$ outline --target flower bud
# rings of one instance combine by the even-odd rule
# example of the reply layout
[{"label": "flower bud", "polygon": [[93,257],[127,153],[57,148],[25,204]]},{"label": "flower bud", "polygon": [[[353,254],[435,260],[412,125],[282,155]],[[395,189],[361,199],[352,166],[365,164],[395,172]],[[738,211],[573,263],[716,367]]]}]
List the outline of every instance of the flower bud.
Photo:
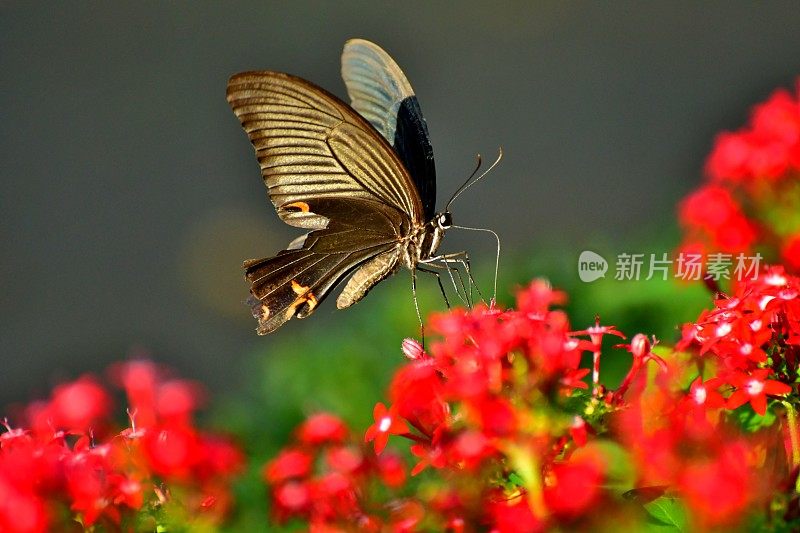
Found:
[{"label": "flower bud", "polygon": [[640,333],[634,336],[631,341],[630,345],[630,349],[632,354],[635,358],[642,358],[649,354],[651,349],[651,344],[649,340],[646,335]]},{"label": "flower bud", "polygon": [[402,343],[402,352],[408,359],[413,360],[419,360],[426,357],[422,344],[418,341],[414,339],[410,338],[405,338]]}]

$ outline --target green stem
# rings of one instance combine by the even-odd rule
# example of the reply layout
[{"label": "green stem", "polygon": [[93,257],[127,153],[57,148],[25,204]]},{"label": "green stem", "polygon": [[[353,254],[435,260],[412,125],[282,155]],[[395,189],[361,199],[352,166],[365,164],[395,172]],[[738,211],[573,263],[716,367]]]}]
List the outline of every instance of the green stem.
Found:
[{"label": "green stem", "polygon": [[[791,458],[791,465],[793,469],[800,465],[800,428],[798,427],[797,412],[793,405],[788,401],[783,401],[787,414],[787,421],[792,451]],[[800,492],[800,475],[795,488],[797,492]]]},{"label": "green stem", "polygon": [[543,520],[548,514],[546,506],[544,502],[542,481],[541,476],[541,468],[534,454],[531,450],[527,450],[515,445],[511,445],[507,451],[507,453],[516,472],[521,477],[528,492],[528,503],[531,510],[536,517]]}]

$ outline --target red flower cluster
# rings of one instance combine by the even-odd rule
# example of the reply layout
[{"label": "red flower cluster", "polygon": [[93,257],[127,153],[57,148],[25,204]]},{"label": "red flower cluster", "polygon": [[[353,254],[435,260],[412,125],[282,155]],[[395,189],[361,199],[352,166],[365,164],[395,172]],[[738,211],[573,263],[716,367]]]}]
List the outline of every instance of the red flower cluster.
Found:
[{"label": "red flower cluster", "polygon": [[[789,514],[789,506],[780,499],[786,491],[780,487],[791,470],[800,466],[800,440],[796,419],[798,365],[800,356],[800,278],[786,275],[781,267],[773,267],[758,278],[741,284],[732,297],[719,296],[712,310],[704,311],[696,322],[685,325],[679,348],[689,364],[678,365],[679,357],[661,381],[642,388],[629,398],[628,409],[614,420],[620,438],[632,452],[637,466],[639,486],[668,488],[681,496],[692,513],[695,526],[701,528],[726,525],[740,525],[752,509],[767,508]],[[780,424],[773,415],[777,414],[788,418]],[[685,389],[678,388],[679,384],[691,382]],[[789,445],[784,451],[784,431]]]},{"label": "red flower cluster", "polygon": [[772,262],[781,261],[792,271],[800,271],[800,183],[800,80],[798,80],[798,96],[780,88],[765,101],[754,108],[749,124],[738,131],[719,134],[706,164],[706,173],[711,181],[685,197],[679,209],[680,220],[687,231],[683,246],[684,251],[705,253],[748,252],[758,251],[765,254],[765,259]]},{"label": "red flower cluster", "polygon": [[679,348],[696,347],[703,359],[711,359],[717,375],[694,393],[695,400],[716,398],[718,388],[727,387],[732,391],[724,405],[729,409],[735,409],[748,402],[759,415],[765,415],[768,400],[794,392],[800,361],[800,278],[785,274],[783,267],[773,267],[757,279],[747,281],[739,286],[733,297],[720,297],[715,303],[715,309],[704,312],[695,323],[685,327]]},{"label": "red flower cluster", "polygon": [[[712,184],[701,187],[687,196],[680,205],[679,218],[691,234],[691,240],[684,246],[687,252],[696,247],[694,238],[703,243],[709,251],[722,252],[745,252],[750,250],[758,235],[755,225],[745,214],[729,189],[721,185]],[[701,245],[698,253],[704,251]]]},{"label": "red flower cluster", "polygon": [[[800,103],[797,96],[784,89],[778,89],[766,101],[754,107],[749,124],[738,131],[721,133],[716,140],[714,148],[706,163],[706,171],[710,178],[716,181],[746,182],[765,179],[770,180],[780,180],[785,178],[788,173],[800,171]],[[800,79],[796,90],[800,93]]]},{"label": "red flower cluster", "polygon": [[370,477],[374,478],[387,488],[401,487],[406,481],[405,463],[399,455],[389,452],[378,456],[360,445],[342,421],[329,413],[318,413],[308,418],[296,431],[296,442],[284,450],[264,467],[264,480],[270,485],[274,518],[281,523],[290,518],[302,518],[308,522],[312,532],[340,531],[331,527],[337,524],[347,531],[355,526],[362,531],[380,531],[381,524],[393,527],[392,531],[403,531],[403,524],[419,511],[411,502],[395,501],[391,511],[381,514],[379,509],[373,509],[366,497]]},{"label": "red flower cluster", "polygon": [[232,475],[242,464],[242,455],[231,442],[220,436],[199,431],[193,424],[192,417],[199,398],[197,386],[185,380],[166,379],[152,362],[134,361],[113,367],[111,374],[128,395],[130,427],[120,431],[110,419],[112,400],[108,390],[89,375],[56,388],[49,400],[31,404],[25,409],[21,428],[5,423],[6,431],[0,435],[0,532],[32,532],[67,529],[76,522],[86,527],[101,524],[112,529],[129,529],[136,523],[152,530],[173,520],[190,524],[213,524],[223,516],[230,504],[229,487]]},{"label": "red flower cluster", "polygon": [[[286,449],[266,469],[276,515],[282,519],[298,517],[308,520],[318,531],[357,520],[367,531],[390,523],[393,531],[439,530],[462,531],[485,529],[501,532],[539,531],[552,525],[596,525],[607,517],[591,511],[611,501],[603,484],[616,482],[610,451],[590,436],[602,429],[604,416],[622,408],[627,388],[649,359],[664,363],[652,353],[650,340],[638,335],[626,348],[634,358],[630,373],[617,390],[606,390],[599,381],[600,356],[605,335],[623,336],[612,327],[597,324],[584,331],[571,331],[566,314],[551,307],[564,301],[564,296],[539,280],[518,294],[518,310],[479,307],[469,311],[454,311],[432,317],[432,329],[442,337],[427,353],[417,341],[405,340],[402,350],[410,361],[396,372],[389,390],[390,407],[378,402],[374,409],[374,424],[367,429],[365,439],[372,442],[380,460],[371,459],[356,472],[382,478],[379,466],[391,435],[405,438],[416,463],[409,479],[419,479],[425,488],[416,491],[413,498],[397,496],[394,489],[382,504],[369,496],[367,480],[345,472],[344,479],[326,450],[323,473],[310,474],[320,452],[318,444],[308,452],[308,442]],[[335,475],[350,496],[336,501],[344,507],[333,506],[326,480]],[[584,379],[592,370],[579,366],[585,352],[594,358],[593,388]],[[324,444],[336,451],[342,444],[336,441]],[[396,475],[396,485],[403,485],[406,478]],[[364,452],[354,464],[364,465]]]},{"label": "red flower cluster", "polygon": [[[397,371],[388,390],[389,404],[377,403],[364,439],[374,445],[375,456],[348,440],[341,422],[329,415],[312,416],[298,431],[298,443],[284,450],[265,470],[276,517],[305,519],[315,531],[341,530],[354,523],[366,531],[466,531],[519,532],[564,529],[642,528],[644,523],[674,524],[680,529],[705,530],[723,527],[787,527],[800,517],[800,504],[795,487],[800,461],[800,426],[796,417],[798,366],[800,362],[800,280],[775,267],[757,279],[739,285],[733,297],[720,297],[696,322],[686,326],[677,351],[660,350],[665,359],[654,353],[656,341],[640,334],[621,346],[631,355],[630,370],[615,389],[605,388],[599,377],[605,337],[624,337],[612,326],[596,325],[573,332],[564,313],[551,307],[564,301],[564,295],[538,280],[517,295],[517,309],[478,308],[435,315],[430,324],[440,337],[427,352],[418,342],[408,339],[402,345],[408,362]],[[405,442],[414,462],[409,478],[397,453],[384,451],[389,441]],[[397,468],[388,477],[382,462],[387,459]]]}]

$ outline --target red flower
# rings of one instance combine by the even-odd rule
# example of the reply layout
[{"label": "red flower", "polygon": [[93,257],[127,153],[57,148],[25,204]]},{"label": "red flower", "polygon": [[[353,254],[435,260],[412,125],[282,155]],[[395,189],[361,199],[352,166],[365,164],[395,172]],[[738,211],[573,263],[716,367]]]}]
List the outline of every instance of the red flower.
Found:
[{"label": "red flower", "polygon": [[300,441],[311,446],[315,446],[326,443],[339,443],[343,442],[347,435],[347,429],[342,420],[334,415],[327,413],[318,413],[311,416],[304,421],[298,429],[298,437]]},{"label": "red flower", "polygon": [[727,400],[727,409],[735,409],[745,403],[749,402],[756,413],[763,416],[767,407],[767,395],[784,395],[792,392],[792,387],[779,381],[765,379],[771,374],[771,369],[758,369],[749,374],[738,372],[733,373],[727,381],[738,388]]},{"label": "red flower", "polygon": [[568,517],[579,515],[587,510],[596,500],[599,496],[605,469],[603,459],[594,452],[583,448],[580,455],[576,455],[568,462],[557,463],[553,464],[547,477],[547,485],[544,495],[548,508],[553,512]]},{"label": "red flower", "polygon": [[67,431],[84,432],[92,431],[98,434],[102,433],[102,426],[110,412],[112,405],[111,398],[107,391],[91,376],[85,376],[75,381],[58,386],[54,389],[50,402],[37,402],[31,405],[28,410],[28,416],[35,432],[45,435],[51,434],[54,429],[63,429]]},{"label": "red flower", "polygon": [[144,438],[144,449],[151,466],[157,474],[170,478],[185,479],[189,478],[193,468],[199,460],[199,445],[198,436],[195,431],[187,427],[159,427],[147,432]]},{"label": "red flower", "polygon": [[38,497],[33,491],[22,490],[14,483],[5,477],[0,469],[0,531],[11,533],[44,533],[49,530],[48,525],[48,514],[43,500]]},{"label": "red flower", "polygon": [[401,456],[393,453],[386,452],[379,455],[377,466],[378,470],[378,474],[383,482],[390,487],[400,487],[406,482],[406,475],[405,464]]},{"label": "red flower", "polygon": [[278,506],[279,510],[284,513],[298,514],[306,512],[312,504],[312,491],[306,482],[291,481],[290,482],[282,484],[276,488],[273,494],[274,500]]},{"label": "red flower", "polygon": [[602,339],[604,335],[613,335],[623,339],[625,339],[625,335],[621,332],[617,330],[615,326],[601,326],[599,317],[595,317],[595,325],[591,326],[584,330],[572,332],[571,335],[588,335],[595,347],[599,347],[602,343]]},{"label": "red flower", "polygon": [[[147,411],[152,424],[146,428],[131,428],[115,433],[112,429],[110,396],[100,382],[87,377],[56,387],[49,402],[36,402],[25,410],[35,430],[6,427],[7,431],[0,436],[0,531],[72,530],[76,520],[88,528],[115,530],[145,519],[158,506],[172,498],[190,514],[202,510],[206,513],[204,520],[215,520],[227,510],[229,476],[240,468],[242,460],[239,450],[222,437],[197,430],[192,424],[191,413],[196,403],[185,381],[160,382],[153,364],[138,361],[134,366],[124,365],[125,383]],[[217,503],[208,507],[209,496]],[[132,421],[138,419],[130,409]]]},{"label": "red flower", "polygon": [[365,436],[365,442],[370,442],[374,440],[374,445],[375,453],[378,454],[385,448],[390,434],[400,435],[408,433],[408,426],[397,416],[395,408],[387,409],[383,403],[377,403],[374,408],[373,412],[374,424],[367,429]]},{"label": "red flower", "polygon": [[717,390],[722,384],[721,378],[711,378],[704,383],[702,377],[698,376],[692,383],[686,399],[691,403],[692,407],[715,408],[724,406],[726,402],[722,395]]},{"label": "red flower", "polygon": [[589,374],[591,370],[587,368],[582,368],[584,369],[565,370],[563,376],[560,378],[559,383],[567,394],[571,392],[571,389],[588,389],[588,384],[583,379]]},{"label": "red flower", "polygon": [[[794,270],[800,270],[800,244],[796,243],[798,229],[792,222],[791,213],[797,210],[797,174],[800,169],[800,81],[795,94],[780,88],[765,101],[755,106],[749,123],[736,132],[726,132],[719,135],[706,163],[706,171],[711,181],[686,197],[680,205],[679,218],[688,231],[684,243],[700,244],[702,248],[710,253],[727,252],[748,252],[754,256],[754,249],[767,258],[781,257],[787,266]],[[736,274],[740,278],[746,272],[740,271]],[[758,274],[757,269],[747,275]]]},{"label": "red flower", "polygon": [[192,414],[197,408],[203,395],[201,387],[196,383],[186,380],[171,380],[158,385],[155,389],[155,409],[157,414],[164,419],[169,419],[171,423],[175,423],[179,424],[188,422]]},{"label": "red flower", "polygon": [[787,90],[779,89],[772,94],[767,101],[755,106],[749,125],[734,133],[724,133],[719,135],[706,165],[707,174],[714,180],[749,181],[759,179],[777,179],[783,177],[790,168],[798,168],[797,150],[800,143],[800,104]]},{"label": "red flower", "polygon": [[472,430],[459,433],[452,442],[448,445],[449,459],[453,464],[459,464],[469,470],[473,470],[480,466],[483,460],[491,456],[495,450],[487,436],[483,432]]},{"label": "red flower", "polygon": [[740,180],[748,176],[747,164],[751,153],[750,143],[741,135],[724,132],[718,135],[715,141],[715,145],[706,163],[706,172],[713,180]]},{"label": "red flower", "polygon": [[566,300],[566,296],[563,292],[554,290],[547,281],[539,279],[532,282],[525,288],[517,292],[516,296],[518,311],[534,316],[542,316],[548,312],[553,305],[563,305]]},{"label": "red flower", "polygon": [[158,378],[158,370],[154,362],[143,360],[136,360],[113,366],[110,372],[115,379],[124,388],[128,398],[131,412],[135,412],[137,424],[143,428],[152,427],[156,422],[156,402]]},{"label": "red flower", "polygon": [[[332,446],[327,438],[304,437],[306,422],[296,434],[299,467],[282,454],[266,470],[277,516],[301,518],[311,531],[341,531],[356,526],[366,530],[410,531],[420,527],[458,531],[535,531],[573,527],[607,529],[620,517],[633,520],[608,487],[618,485],[621,476],[643,487],[662,485],[675,489],[691,513],[687,520],[699,527],[738,526],[747,511],[769,504],[771,484],[755,484],[754,470],[768,464],[762,448],[727,430],[735,416],[711,408],[735,405],[739,395],[763,413],[768,396],[787,393],[790,387],[759,367],[768,361],[781,380],[790,380],[800,363],[800,282],[776,268],[734,286],[731,297],[721,297],[691,325],[685,327],[680,349],[666,361],[654,353],[655,338],[639,334],[622,346],[632,355],[629,371],[616,391],[599,381],[599,359],[605,334],[625,338],[615,327],[599,324],[572,334],[566,313],[549,307],[562,299],[541,281],[518,293],[520,310],[479,307],[436,315],[433,330],[441,335],[425,355],[417,343],[404,341],[405,363],[395,374],[390,389],[391,408],[376,403],[366,438],[380,454],[391,434],[403,436],[417,462],[410,474],[433,467],[421,481],[405,488],[405,470],[399,458],[388,453],[377,457],[343,441]],[[594,354],[596,394],[589,395],[573,390],[590,369],[580,365],[585,351]],[[713,484],[728,483],[721,493],[719,510],[714,507]],[[650,359],[662,367],[659,373],[642,371]],[[617,463],[631,456],[635,469]],[[722,397],[735,389],[728,402]]]},{"label": "red flower", "polygon": [[144,503],[144,488],[141,482],[135,479],[127,477],[123,475],[115,474],[110,478],[115,486],[118,494],[114,499],[113,503],[117,505],[123,504],[133,509],[140,509]]},{"label": "red flower", "polygon": [[420,443],[410,446],[411,454],[420,459],[416,465],[412,468],[411,475],[415,476],[424,470],[429,466],[439,469],[445,467],[448,463],[445,449],[441,443],[441,435],[445,432],[438,430],[430,443]]},{"label": "red flower", "polygon": [[527,499],[523,495],[510,499],[499,498],[495,501],[490,502],[486,509],[491,527],[490,531],[498,533],[536,533],[545,530],[545,523],[535,516],[528,505]]},{"label": "red flower", "polygon": [[693,192],[682,201],[679,210],[679,217],[681,222],[688,227],[701,228],[710,232],[714,232],[740,216],[740,209],[727,188],[716,185],[706,185]]},{"label": "red flower", "polygon": [[480,399],[475,402],[470,402],[473,406],[475,421],[482,433],[488,437],[495,437],[512,436],[517,431],[517,425],[516,414],[514,408],[509,401],[502,397]]},{"label": "red flower", "polygon": [[337,446],[326,451],[326,461],[332,470],[348,475],[354,474],[363,466],[364,458],[360,450],[353,447],[343,446]]},{"label": "red flower", "polygon": [[800,271],[800,231],[785,239],[781,253],[782,257],[788,267],[795,271]]},{"label": "red flower", "polygon": [[399,416],[404,419],[422,434],[430,436],[447,418],[449,408],[444,399],[445,394],[444,383],[441,373],[437,370],[434,359],[423,359],[404,366],[395,375],[391,382],[389,395],[394,408]]},{"label": "red flower", "polygon": [[735,524],[746,510],[751,499],[758,494],[754,492],[754,481],[748,469],[746,456],[747,446],[739,442],[731,442],[715,457],[696,460],[687,465],[679,474],[678,487],[685,496],[685,501],[700,520],[699,526],[704,528],[729,523]]},{"label": "red flower", "polygon": [[243,453],[234,443],[224,436],[204,433],[200,435],[200,439],[198,452],[200,456],[195,472],[196,476],[202,480],[213,478],[225,477],[239,473],[244,465]]},{"label": "red flower", "polygon": [[713,240],[712,245],[716,247],[721,252],[740,252],[749,249],[755,241],[757,237],[757,233],[751,222],[743,216],[734,216],[721,227],[716,229],[711,236]]},{"label": "red flower", "polygon": [[760,136],[790,146],[800,142],[800,105],[786,89],[777,89],[766,102],[757,105],[754,109],[751,121],[753,130]]},{"label": "red flower", "polygon": [[575,416],[569,429],[570,435],[577,446],[581,447],[586,445],[588,437],[588,429],[585,420],[579,416]]}]

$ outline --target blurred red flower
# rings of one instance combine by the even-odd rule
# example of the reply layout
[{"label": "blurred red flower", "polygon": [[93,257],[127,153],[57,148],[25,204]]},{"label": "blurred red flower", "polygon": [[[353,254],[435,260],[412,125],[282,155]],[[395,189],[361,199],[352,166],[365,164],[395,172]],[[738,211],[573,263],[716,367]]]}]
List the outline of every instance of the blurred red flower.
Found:
[{"label": "blurred red flower", "polygon": [[[118,529],[125,518],[140,512],[147,513],[170,502],[168,487],[174,487],[185,498],[180,504],[203,512],[206,520],[220,520],[228,510],[230,479],[242,468],[242,453],[226,438],[201,431],[194,427],[191,415],[198,402],[198,386],[184,381],[162,381],[155,365],[144,360],[117,365],[113,371],[124,378],[122,382],[128,392],[132,427],[120,430],[111,419],[111,395],[99,381],[89,376],[56,387],[49,401],[33,403],[25,412],[32,430],[8,427],[0,436],[0,531],[36,531],[63,530],[76,520],[87,528],[98,525],[106,529]],[[62,507],[69,511],[53,512]]]}]

